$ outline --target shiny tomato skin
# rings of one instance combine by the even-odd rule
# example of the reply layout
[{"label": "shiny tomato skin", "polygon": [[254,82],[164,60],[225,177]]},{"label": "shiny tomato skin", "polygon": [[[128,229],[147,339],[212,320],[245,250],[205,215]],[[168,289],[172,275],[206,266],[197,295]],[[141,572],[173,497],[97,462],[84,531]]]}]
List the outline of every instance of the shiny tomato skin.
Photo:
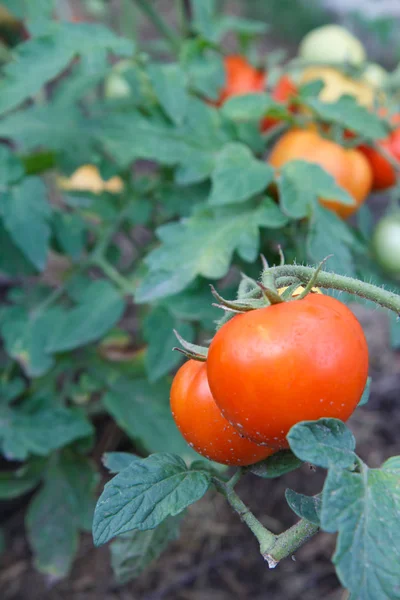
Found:
[{"label": "shiny tomato skin", "polygon": [[358,210],[370,192],[372,184],[372,172],[368,162],[364,155],[358,149],[347,149],[336,143],[319,135],[316,131],[310,129],[304,130],[294,129],[289,131],[280,138],[272,149],[269,159],[271,165],[278,168],[293,160],[302,160],[317,164],[324,168],[327,172],[333,176],[338,184],[348,191],[355,201],[355,205],[345,205],[336,201],[320,198],[321,203],[342,218],[346,218]]},{"label": "shiny tomato skin", "polygon": [[366,384],[368,371],[368,348],[362,328],[356,318],[346,306],[334,298],[319,294],[310,294],[304,298],[271,306],[235,316],[220,328],[210,346],[207,362],[207,372],[210,388],[218,406],[230,423],[251,440],[281,449],[288,446],[286,436],[292,426],[300,421],[331,417],[346,421],[356,408]]},{"label": "shiny tomato skin", "polygon": [[273,449],[258,445],[241,435],[222,415],[213,398],[208,384],[206,364],[193,360],[189,360],[179,370],[175,376],[171,389],[170,401],[172,414],[178,428],[185,439],[198,453],[213,461],[228,465],[244,466],[255,463],[267,457],[275,452]]}]

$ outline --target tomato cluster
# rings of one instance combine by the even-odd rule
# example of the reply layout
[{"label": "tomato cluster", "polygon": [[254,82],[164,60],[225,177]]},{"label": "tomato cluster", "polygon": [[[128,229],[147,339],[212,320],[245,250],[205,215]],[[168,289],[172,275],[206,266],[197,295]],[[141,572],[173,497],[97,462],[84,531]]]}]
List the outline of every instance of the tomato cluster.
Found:
[{"label": "tomato cluster", "polygon": [[368,369],[368,348],[362,328],[350,310],[338,300],[318,293],[311,293],[303,298],[293,297],[288,301],[236,315],[219,329],[211,343],[206,364],[191,360],[178,371],[171,390],[171,407],[176,424],[187,441],[202,455],[225,464],[244,465],[256,462],[283,448],[288,448],[286,436],[291,427],[300,421],[331,417],[347,420],[356,408],[366,384]]}]

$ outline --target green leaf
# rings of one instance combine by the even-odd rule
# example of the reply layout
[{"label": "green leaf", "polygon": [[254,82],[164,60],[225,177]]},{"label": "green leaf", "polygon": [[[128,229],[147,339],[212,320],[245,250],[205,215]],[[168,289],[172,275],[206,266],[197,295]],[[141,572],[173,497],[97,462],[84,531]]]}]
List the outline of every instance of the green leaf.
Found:
[{"label": "green leaf", "polygon": [[320,197],[326,200],[334,200],[340,202],[345,205],[354,205],[355,201],[346,190],[338,186],[334,178],[321,167],[316,164],[299,160],[289,162],[283,166],[278,177],[278,186],[280,202],[284,212],[295,219],[303,218],[308,216]]},{"label": "green leaf", "polygon": [[351,250],[354,241],[353,236],[347,224],[342,221],[339,217],[332,212],[321,206],[315,206],[309,229],[307,240],[307,251],[310,262],[319,262],[323,260],[328,256],[332,255],[326,265],[327,270],[350,276],[355,276],[355,268]]},{"label": "green leaf", "polygon": [[10,500],[23,495],[35,488],[40,482],[46,464],[41,460],[33,459],[21,467],[14,471],[0,472],[0,500]]},{"label": "green leaf", "polygon": [[152,84],[158,99],[162,107],[170,119],[178,125],[182,125],[186,117],[189,102],[189,98],[186,87],[186,77],[180,66],[176,64],[166,64],[162,65],[153,63],[148,66],[148,72]]},{"label": "green leaf", "polygon": [[89,436],[94,432],[91,424],[78,410],[59,407],[49,407],[44,403],[35,408],[35,410],[29,412],[25,409],[4,407],[0,408],[0,444],[3,454],[10,460],[25,460],[29,455],[46,456],[53,451],[66,445],[75,440]]},{"label": "green leaf", "polygon": [[296,515],[307,520],[316,525],[320,525],[320,515],[322,503],[320,496],[312,496],[312,497],[300,494],[288,488],[285,492],[285,496],[290,508],[294,511]]},{"label": "green leaf", "polygon": [[349,130],[369,139],[383,139],[388,135],[389,131],[387,123],[373,112],[364,107],[359,105],[354,97],[350,96],[343,96],[334,103],[327,103],[320,100],[316,97],[308,97],[306,103],[317,115],[322,120],[332,123],[336,123]]},{"label": "green leaf", "polygon": [[221,15],[218,21],[219,40],[227,33],[231,31],[244,36],[249,36],[260,35],[267,32],[269,28],[268,24],[259,20],[248,19],[234,15]]},{"label": "green leaf", "polygon": [[222,108],[222,112],[224,116],[232,120],[240,122],[246,122],[251,120],[258,121],[262,118],[267,116],[284,118],[288,115],[288,111],[280,104],[274,101],[271,96],[265,93],[251,93],[229,98],[224,104]]},{"label": "green leaf", "polygon": [[138,456],[130,453],[122,452],[108,452],[103,454],[102,461],[104,466],[112,473],[117,473],[129,466],[132,462],[138,460],[142,460]]},{"label": "green leaf", "polygon": [[168,517],[154,529],[146,531],[132,531],[117,537],[111,544],[111,562],[114,574],[118,584],[123,585],[135,578],[143,572],[145,568],[153,562],[163,553],[170,543],[178,538],[182,518],[182,514],[172,517]]},{"label": "green leaf", "polygon": [[58,308],[51,308],[44,312],[29,315],[25,308],[17,306],[12,306],[4,311],[3,318],[0,328],[4,341],[7,353],[13,358],[20,363],[26,374],[32,377],[39,377],[47,372],[51,368],[54,363],[54,359],[46,350],[46,346],[53,331],[62,316],[62,311]]},{"label": "green leaf", "polygon": [[266,479],[275,478],[292,471],[300,467],[303,462],[289,450],[283,450],[272,455],[266,459],[250,466],[248,471],[257,476]]},{"label": "green leaf", "polygon": [[151,385],[146,379],[120,379],[103,398],[103,403],[106,409],[113,417],[119,426],[133,439],[147,450],[151,452],[170,452],[179,454],[186,459],[191,459],[195,456],[198,457],[185,441],[178,430],[172,416],[169,404],[169,387],[166,381]]},{"label": "green leaf", "polygon": [[49,244],[50,230],[48,223],[48,219],[51,213],[51,209],[46,196],[46,189],[42,181],[35,177],[30,177],[23,180],[20,184],[15,186],[8,192],[2,194],[0,198],[0,214],[3,218],[4,226],[17,246],[31,263],[39,270],[43,270],[46,264]]},{"label": "green leaf", "polygon": [[291,448],[296,455],[303,460],[322,467],[327,468],[333,465],[343,468],[350,467],[354,464],[356,458],[354,453],[355,445],[355,440],[353,435],[343,422],[337,419],[327,418],[323,418],[315,421],[306,421],[297,424],[291,428],[287,436]]},{"label": "green leaf", "polygon": [[[191,98],[187,110],[187,116],[184,124],[179,127],[174,127],[158,119],[152,118],[145,118],[137,111],[118,115],[112,114],[99,121],[95,134],[100,142],[121,168],[125,168],[135,159],[145,159],[154,160],[167,165],[182,165],[190,174],[184,173],[183,179],[186,184],[200,181],[208,177],[212,170],[216,153],[229,138],[222,127],[221,117],[216,109],[195,98]],[[135,138],[135,144],[131,143]]]},{"label": "green leaf", "polygon": [[144,338],[148,345],[145,362],[148,379],[150,383],[155,382],[168,373],[182,362],[182,354],[171,351],[176,345],[176,338],[173,331],[177,329],[184,339],[190,342],[194,341],[194,330],[192,326],[173,317],[166,308],[160,306],[153,308],[151,312],[147,315],[143,323]]},{"label": "green leaf", "polygon": [[49,467],[44,485],[30,504],[26,518],[29,541],[34,551],[36,567],[42,572],[57,577],[65,577],[70,570],[78,545],[79,529],[90,530],[95,501],[94,493],[98,482],[98,477],[91,464],[86,458],[65,453]]},{"label": "green leaf", "polygon": [[205,39],[211,42],[217,42],[219,39],[218,23],[216,11],[216,4],[215,0],[192,0],[191,4],[193,12],[192,28]]},{"label": "green leaf", "polygon": [[81,302],[76,308],[65,312],[51,334],[45,349],[48,353],[63,352],[77,348],[95,341],[103,337],[121,318],[125,308],[125,303],[120,294],[112,284],[105,280],[97,280],[89,285]]},{"label": "green leaf", "polygon": [[163,226],[156,231],[162,244],[148,255],[145,260],[149,271],[137,289],[136,302],[141,303],[169,296],[181,292],[199,275],[209,279],[217,279],[226,275],[232,259],[233,254],[236,250],[240,257],[247,262],[255,262],[259,249],[259,228],[264,227],[273,229],[282,227],[287,223],[287,219],[272,200],[266,198],[255,208],[222,208],[213,215],[200,213],[181,223],[171,223]]},{"label": "green leaf", "polygon": [[363,464],[361,473],[351,472],[332,467],[324,484],[321,518],[322,529],[329,532],[338,532],[337,546],[333,559],[339,578],[343,585],[349,589],[356,599],[371,600],[393,600],[400,597],[400,575],[399,571],[400,555],[400,489],[399,485],[400,471],[398,462],[393,470],[384,466],[380,469],[369,469]]},{"label": "green leaf", "polygon": [[54,0],[35,0],[34,5],[28,0],[2,0],[2,4],[16,17],[20,19],[27,19],[50,18],[54,9]]},{"label": "green leaf", "polygon": [[242,144],[238,143],[230,143],[223,148],[217,157],[215,168],[212,174],[212,188],[209,203],[212,205],[221,205],[242,202],[265,190],[269,183],[273,180],[274,172],[273,168],[265,162],[256,159],[248,148]]},{"label": "green leaf", "polygon": [[6,230],[0,217],[0,246],[1,250],[0,255],[0,270],[4,273],[12,276],[21,275],[31,275],[36,274],[36,270],[30,262],[14,243],[11,237]]},{"label": "green leaf", "polygon": [[214,330],[215,322],[221,315],[219,309],[212,305],[213,300],[208,283],[198,289],[191,289],[170,297],[163,301],[163,305],[167,306],[170,313],[177,319],[182,319],[190,321],[200,321],[203,327],[209,330]]},{"label": "green leaf", "polygon": [[196,40],[189,39],[184,43],[182,51],[182,60],[183,66],[187,73],[190,86],[193,90],[198,92],[211,100],[217,100],[221,89],[225,82],[225,70],[222,56],[214,50],[205,47]]},{"label": "green leaf", "polygon": [[32,97],[49,81],[55,78],[75,57],[79,56],[90,59],[103,55],[108,49],[114,53],[129,56],[134,49],[131,42],[116,35],[102,25],[85,23],[62,23],[53,21],[48,23],[39,36],[31,39],[17,46],[14,58],[3,70],[3,77],[0,81],[0,114],[17,106],[27,99]]},{"label": "green leaf", "polygon": [[360,400],[358,404],[358,406],[364,406],[368,402],[370,394],[371,381],[372,381],[371,377],[369,377],[368,376],[367,381],[364,391]]},{"label": "green leaf", "polygon": [[116,475],[105,487],[96,507],[93,525],[93,535],[95,545],[102,545],[117,535],[128,531],[137,529],[141,531],[155,528],[169,516],[175,516],[182,512],[186,507],[200,499],[207,491],[211,482],[211,475],[206,471],[188,469],[181,458],[172,454],[154,454],[147,458],[131,463],[128,467]]},{"label": "green leaf", "polygon": [[0,148],[0,185],[5,186],[11,183],[14,183],[20,179],[24,174],[24,168],[22,163],[20,159],[13,154],[10,149],[3,145]]},{"label": "green leaf", "polygon": [[85,243],[85,223],[79,215],[75,213],[59,212],[54,215],[53,222],[54,231],[58,242],[60,245],[63,251],[75,261],[78,261],[83,252]]},{"label": "green leaf", "polygon": [[8,381],[0,381],[0,404],[7,404],[19,397],[24,391],[26,387],[26,382],[21,378],[15,378]]}]

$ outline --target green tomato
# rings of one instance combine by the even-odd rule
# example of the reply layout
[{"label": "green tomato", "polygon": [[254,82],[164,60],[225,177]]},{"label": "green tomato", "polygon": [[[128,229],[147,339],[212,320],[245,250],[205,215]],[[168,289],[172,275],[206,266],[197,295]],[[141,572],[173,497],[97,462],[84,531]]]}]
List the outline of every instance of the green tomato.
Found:
[{"label": "green tomato", "polygon": [[348,63],[354,65],[359,65],[366,61],[366,52],[361,42],[346,29],[337,25],[327,25],[315,29],[308,33],[303,39],[299,48],[299,56],[307,61],[315,63],[339,64]]},{"label": "green tomato", "polygon": [[393,277],[400,280],[400,213],[398,214],[385,216],[378,224],[374,232],[372,242],[372,246],[374,254],[378,263],[382,268],[385,271]]},{"label": "green tomato", "polygon": [[381,88],[385,86],[386,81],[388,77],[388,72],[382,67],[376,63],[368,63],[363,73],[362,77],[366,81],[371,85],[377,88]]}]

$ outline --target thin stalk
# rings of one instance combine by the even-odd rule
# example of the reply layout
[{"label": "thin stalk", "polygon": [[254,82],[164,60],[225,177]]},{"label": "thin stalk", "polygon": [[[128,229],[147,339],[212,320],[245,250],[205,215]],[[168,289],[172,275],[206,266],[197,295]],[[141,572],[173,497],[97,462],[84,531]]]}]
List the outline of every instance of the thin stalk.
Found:
[{"label": "thin stalk", "polygon": [[134,292],[133,288],[128,280],[117,271],[107,260],[102,257],[96,257],[92,262],[93,265],[99,267],[109,279],[119,287],[122,292],[126,295],[133,296]]},{"label": "thin stalk", "polygon": [[[395,293],[372,284],[345,276],[329,272],[323,271],[318,274],[314,284],[319,287],[334,289],[350,293],[371,301],[400,315],[400,296]],[[312,279],[316,272],[316,268],[299,265],[284,265],[265,270],[262,276],[262,280],[273,274],[277,282],[278,287],[284,284],[288,285],[298,280],[303,284],[307,284]]]},{"label": "thin stalk", "polygon": [[319,527],[303,519],[302,519],[287,530],[276,537],[274,545],[265,553],[263,555],[264,559],[268,562],[269,567],[274,568],[283,559],[290,556],[319,531]]},{"label": "thin stalk", "polygon": [[166,38],[170,45],[173,52],[176,53],[179,51],[181,43],[179,36],[173,31],[160,16],[153,6],[151,1],[147,0],[133,0],[136,4],[149,19],[162,35]]}]

